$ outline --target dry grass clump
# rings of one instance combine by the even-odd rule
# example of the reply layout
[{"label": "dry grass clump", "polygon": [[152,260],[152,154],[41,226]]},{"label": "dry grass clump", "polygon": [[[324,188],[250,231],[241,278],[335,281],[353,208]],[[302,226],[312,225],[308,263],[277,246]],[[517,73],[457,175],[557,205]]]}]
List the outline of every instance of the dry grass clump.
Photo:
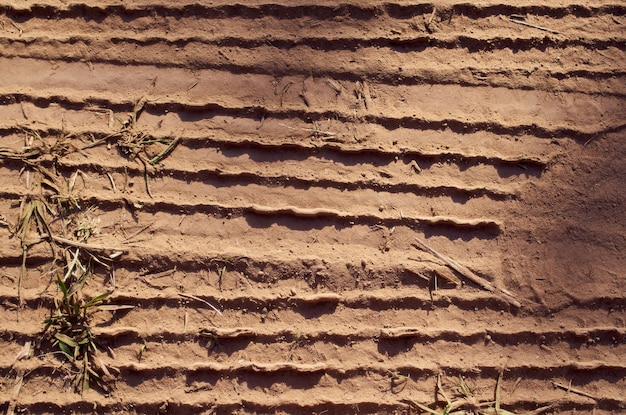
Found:
[{"label": "dry grass clump", "polygon": [[535,410],[517,414],[501,407],[501,385],[503,377],[503,372],[501,371],[496,382],[493,400],[482,401],[477,398],[465,381],[462,376],[459,376],[456,387],[452,388],[453,399],[449,398],[442,386],[441,380],[442,376],[439,374],[437,378],[437,383],[435,394],[437,398],[440,396],[446,401],[441,408],[442,401],[439,401],[429,406],[410,400],[406,400],[410,407],[419,409],[423,413],[427,413],[433,415],[465,415],[469,414],[478,415],[538,415],[552,408],[554,405],[549,405],[535,409]]},{"label": "dry grass clump", "polygon": [[91,318],[96,309],[110,294],[104,293],[89,299],[84,298],[82,290],[92,272],[92,265],[90,260],[83,264],[84,254],[79,247],[72,251],[68,250],[69,255],[68,262],[63,269],[56,273],[57,284],[62,295],[60,299],[54,299],[54,307],[49,318],[44,321],[45,325],[40,341],[50,344],[72,363],[73,368],[68,371],[71,386],[77,391],[81,393],[90,388],[90,379],[102,380],[104,375],[110,377],[110,373],[98,356],[98,350],[91,325]]},{"label": "dry grass clump", "polygon": [[[32,247],[45,242],[50,248],[50,258],[49,271],[42,275],[51,275],[60,294],[53,301],[53,306],[35,346],[45,353],[60,356],[64,361],[61,371],[69,387],[81,393],[88,389],[95,382],[106,390],[106,380],[112,375],[100,358],[92,318],[109,296],[108,291],[92,297],[85,295],[85,288],[91,283],[96,272],[103,269],[113,278],[112,261],[127,250],[123,248],[104,246],[90,243],[90,238],[100,232],[94,208],[86,206],[75,186],[80,176],[83,181],[90,179],[78,168],[67,177],[60,174],[58,170],[64,156],[105,142],[106,140],[93,141],[88,145],[76,147],[71,136],[43,137],[38,133],[24,130],[24,147],[20,150],[0,148],[0,160],[8,160],[21,163],[20,173],[27,190],[22,198],[15,223],[1,216],[0,224],[8,227],[12,237],[19,239],[22,252],[22,259],[18,283],[18,317],[23,304],[22,284],[27,273],[27,258]],[[131,151],[134,156],[139,157],[145,146],[154,144],[142,134],[128,131],[133,125],[108,138],[117,138],[121,151]],[[158,163],[172,151],[175,144],[171,140],[162,152],[146,161],[151,164]],[[107,311],[131,306],[107,306]]]}]

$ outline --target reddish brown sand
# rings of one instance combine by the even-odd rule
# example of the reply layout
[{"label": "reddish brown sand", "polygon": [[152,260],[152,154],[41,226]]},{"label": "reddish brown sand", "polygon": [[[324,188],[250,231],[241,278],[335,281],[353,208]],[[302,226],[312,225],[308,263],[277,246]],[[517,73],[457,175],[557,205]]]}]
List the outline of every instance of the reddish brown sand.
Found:
[{"label": "reddish brown sand", "polygon": [[[30,249],[19,311],[18,284],[22,254],[20,243],[7,226],[0,227],[0,413],[51,414],[213,414],[412,414],[408,400],[432,404],[438,373],[450,398],[461,375],[480,402],[492,399],[498,373],[505,367],[500,396],[501,406],[518,414],[553,403],[548,413],[617,414],[626,412],[626,16],[626,4],[620,0],[533,0],[419,3],[400,0],[341,3],[322,0],[230,3],[225,1],[105,1],[26,0],[0,5],[0,147],[21,151],[26,137],[37,133],[49,145],[59,140],[77,147],[118,132],[137,102],[145,103],[134,130],[154,138],[180,138],[180,144],[149,177],[149,196],[141,163],[119,152],[114,137],[99,146],[44,162],[67,179],[80,169],[73,192],[97,233],[88,243],[129,250],[114,262],[115,278],[99,267],[86,288],[88,296],[110,290],[109,305],[134,305],[133,310],[96,312],[93,323],[102,358],[114,377],[105,389],[95,386],[81,396],[66,387],[71,364],[37,349],[33,358],[15,361],[24,343],[37,339],[59,293],[49,271],[50,249],[44,242]],[[0,215],[14,223],[23,196],[46,192],[20,162],[1,160]],[[416,242],[416,237],[497,287],[493,293],[455,272],[464,284],[455,287],[440,276],[431,300],[428,280],[451,269]],[[499,290],[506,289],[521,303],[518,307]],[[201,331],[214,333],[215,345],[200,335]],[[59,237],[76,238],[55,224]],[[585,394],[554,388],[553,381]],[[219,307],[221,316],[198,298]]]}]

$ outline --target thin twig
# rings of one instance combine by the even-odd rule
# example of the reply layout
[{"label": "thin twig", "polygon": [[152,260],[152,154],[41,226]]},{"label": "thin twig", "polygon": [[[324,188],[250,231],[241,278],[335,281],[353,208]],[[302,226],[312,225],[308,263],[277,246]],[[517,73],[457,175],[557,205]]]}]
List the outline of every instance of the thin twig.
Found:
[{"label": "thin twig", "polygon": [[280,108],[284,107],[283,106],[284,96],[285,95],[287,91],[294,82],[293,81],[289,81],[285,86],[283,86],[280,97]]},{"label": "thin twig", "polygon": [[23,30],[16,24],[11,20],[9,20],[9,22],[12,26],[18,30],[20,38],[22,36],[23,32]]},{"label": "thin twig", "polygon": [[18,398],[23,382],[24,374],[24,370],[18,370],[15,379],[13,390],[10,398],[8,407],[6,411],[6,415],[14,415],[17,402]]},{"label": "thin twig", "polygon": [[155,223],[153,222],[149,224],[140,229],[124,239],[124,242],[127,242],[134,238],[149,228]]},{"label": "thin twig", "polygon": [[433,10],[429,19],[427,23],[429,25],[431,24],[436,14],[436,8],[437,7],[433,6]]},{"label": "thin twig", "polygon": [[437,13],[437,7],[433,6],[433,11],[430,15],[430,19],[426,22],[426,28],[430,33],[430,25],[433,21],[434,18]]},{"label": "thin twig", "polygon": [[120,133],[119,132],[115,132],[90,143],[80,148],[79,150],[84,150],[95,147],[106,142],[109,139],[120,135]]},{"label": "thin twig", "polygon": [[511,22],[522,25],[541,30],[549,32],[555,34],[559,34],[559,32],[551,29],[539,26],[529,23],[525,22],[521,20],[513,19],[509,17],[508,20]]},{"label": "thin twig", "polygon": [[598,399],[594,396],[590,394],[585,392],[559,383],[554,381],[551,381],[551,382],[553,386],[561,389],[566,391],[567,392],[571,392],[594,400]]},{"label": "thin twig", "polygon": [[116,186],[114,180],[112,176],[108,171],[106,174],[110,181],[112,188],[113,192],[116,192]]},{"label": "thin twig", "polygon": [[495,293],[499,293],[507,302],[516,307],[521,307],[521,304],[516,300],[512,294],[507,291],[497,287],[483,278],[477,275],[466,267],[456,262],[456,261],[441,254],[428,245],[419,238],[415,238],[417,242],[431,253],[444,262],[453,269],[458,272],[469,280],[477,284],[486,290]]},{"label": "thin twig", "polygon": [[583,145],[584,148],[595,139],[598,137],[598,134],[594,134],[593,136],[586,141]]},{"label": "thin twig", "polygon": [[451,402],[450,400],[445,393],[445,392],[442,386],[441,380],[442,376],[441,373],[438,373],[437,378],[437,386],[436,384],[437,389],[437,393],[439,393],[443,396],[446,401],[446,402],[448,405],[452,403]]},{"label": "thin twig", "polygon": [[495,412],[496,414],[500,414],[500,395],[501,385],[503,377],[504,367],[500,372],[497,380],[495,392],[494,396],[495,402]]},{"label": "thin twig", "polygon": [[24,107],[24,103],[20,101],[20,105],[22,114],[25,119],[27,120],[29,119],[28,115],[27,115]]},{"label": "thin twig", "polygon": [[223,315],[223,313],[216,307],[207,301],[193,295],[188,294],[180,292],[178,294],[183,297],[190,298],[204,303],[210,307],[220,315]]},{"label": "thin twig", "polygon": [[153,274],[150,274],[144,275],[144,277],[154,279],[165,277],[175,273],[177,271],[177,267],[176,266],[172,269],[161,272]]},{"label": "thin twig", "polygon": [[22,250],[23,248],[22,262],[18,279],[18,299],[17,318],[19,322],[20,316],[20,312],[23,304],[22,291],[22,283],[24,278],[26,274],[26,262],[28,251],[28,247],[23,245]]},{"label": "thin twig", "polygon": [[293,130],[299,130],[309,132],[315,135],[320,135],[326,137],[334,137],[338,134],[337,133],[329,131],[325,131],[314,128],[292,127],[282,123],[278,125],[280,125]]},{"label": "thin twig", "polygon": [[150,190],[149,183],[148,167],[146,162],[140,153],[137,157],[140,160],[144,167],[144,179],[147,193],[150,198],[154,198],[153,197]]},{"label": "thin twig", "polygon": [[58,243],[66,245],[77,248],[96,251],[120,251],[124,253],[128,253],[130,251],[126,248],[106,246],[91,244],[83,243],[71,240],[54,235],[50,234],[42,234],[39,236],[43,239],[49,238]]}]

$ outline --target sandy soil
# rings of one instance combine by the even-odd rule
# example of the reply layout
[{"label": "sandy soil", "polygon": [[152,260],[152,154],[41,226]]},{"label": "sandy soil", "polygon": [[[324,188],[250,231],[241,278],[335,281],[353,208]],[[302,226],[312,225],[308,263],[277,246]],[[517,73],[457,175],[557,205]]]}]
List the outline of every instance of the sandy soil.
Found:
[{"label": "sandy soil", "polygon": [[[0,5],[0,154],[23,152],[26,144],[50,150],[35,160],[72,188],[53,191],[28,163],[3,157],[0,163],[0,212],[5,226],[0,227],[0,405],[1,413],[260,414],[402,414],[419,412],[409,401],[433,404],[438,373],[451,398],[461,376],[480,402],[493,399],[497,376],[504,367],[500,396],[501,407],[520,413],[553,404],[547,413],[614,414],[626,412],[626,191],[626,4],[621,1],[564,0],[550,1],[410,2],[249,1],[237,6],[222,0],[186,2],[28,0]],[[81,395],[67,387],[75,366],[42,345],[30,358],[17,359],[26,341],[37,342],[59,294],[49,245],[41,242],[30,247],[19,293],[22,243],[13,233],[23,199],[58,199],[60,193],[80,206],[71,217],[57,218],[49,211],[52,234],[80,242],[72,226],[89,223],[92,246],[124,248],[108,270],[98,264],[84,289],[86,297],[109,291],[106,307],[94,314],[92,324],[102,362],[110,371],[104,386],[95,385]],[[120,132],[126,126],[136,138],[177,140],[178,146],[154,168],[119,146]],[[470,270],[491,291],[453,270],[417,242],[416,238]],[[154,157],[165,148],[159,143],[146,146],[143,157]],[[40,238],[43,230],[30,229],[29,238]],[[110,311],[121,304],[133,309]]]}]

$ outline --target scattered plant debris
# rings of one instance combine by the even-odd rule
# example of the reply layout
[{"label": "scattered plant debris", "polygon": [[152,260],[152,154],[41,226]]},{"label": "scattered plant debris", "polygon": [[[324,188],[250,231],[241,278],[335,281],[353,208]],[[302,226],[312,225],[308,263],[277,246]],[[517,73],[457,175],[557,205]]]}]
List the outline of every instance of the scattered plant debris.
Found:
[{"label": "scattered plant debris", "polygon": [[108,136],[80,147],[72,135],[42,135],[36,131],[24,130],[24,147],[20,150],[0,148],[0,159],[21,162],[20,174],[28,190],[21,200],[17,218],[14,224],[2,216],[0,224],[9,228],[11,236],[19,239],[22,252],[22,258],[18,283],[18,320],[22,304],[22,284],[26,275],[29,250],[35,245],[45,242],[50,246],[50,269],[48,273],[56,280],[59,297],[54,299],[49,318],[45,319],[42,333],[32,346],[58,356],[72,365],[64,368],[68,387],[81,394],[95,383],[107,391],[106,381],[112,377],[110,371],[100,358],[92,318],[95,311],[112,311],[134,307],[129,305],[103,305],[111,293],[105,292],[92,297],[85,294],[85,288],[90,284],[97,269],[104,269],[114,281],[112,261],[128,250],[122,247],[103,246],[89,242],[92,237],[100,233],[99,222],[94,207],[86,206],[75,186],[80,176],[84,185],[90,178],[79,168],[65,176],[59,172],[64,156],[106,143],[110,139],[117,137],[119,148],[137,157],[147,146],[158,142],[166,145],[154,155],[145,160],[152,166],[159,163],[172,152],[179,140],[148,139],[143,133],[135,132],[136,120],[144,105],[136,105],[132,116],[120,133]]},{"label": "scattered plant debris", "polygon": [[[409,406],[419,409],[423,413],[427,413],[433,415],[464,415],[468,414],[479,415],[518,415],[501,407],[501,385],[503,377],[503,371],[501,371],[497,380],[493,400],[481,401],[476,397],[471,389],[462,376],[459,376],[456,387],[452,388],[453,396],[453,400],[450,399],[442,387],[442,374],[437,375],[437,383],[435,393],[437,399],[440,395],[446,402],[438,401],[429,406],[420,403],[410,399],[404,400]],[[548,405],[536,409],[532,411],[525,412],[519,415],[539,415],[555,406],[553,405]]]}]

